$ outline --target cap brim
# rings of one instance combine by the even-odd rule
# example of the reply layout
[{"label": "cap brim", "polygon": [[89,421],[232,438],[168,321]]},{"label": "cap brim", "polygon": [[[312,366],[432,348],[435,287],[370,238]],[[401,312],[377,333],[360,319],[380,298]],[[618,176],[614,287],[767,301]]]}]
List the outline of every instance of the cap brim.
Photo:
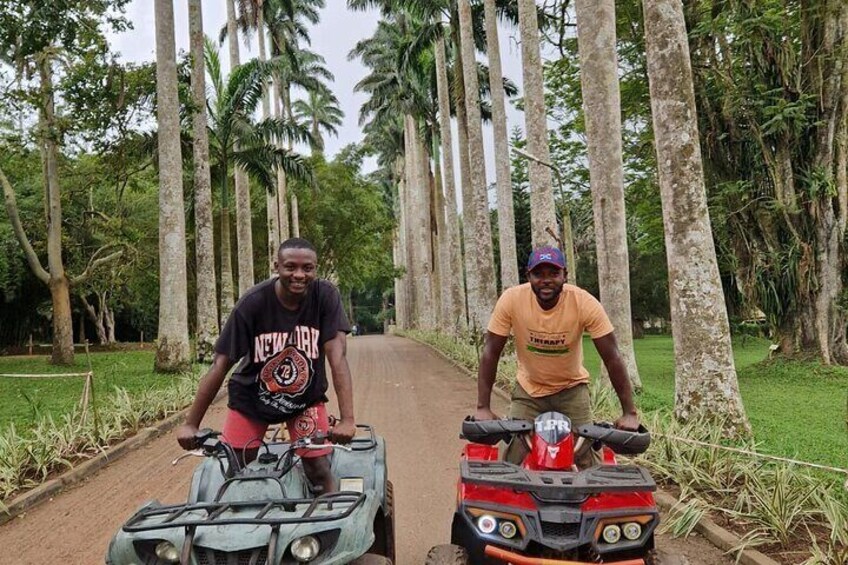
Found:
[{"label": "cap brim", "polygon": [[565,265],[560,265],[555,262],[551,261],[544,260],[536,263],[532,266],[528,267],[529,272],[530,271],[534,270],[540,266],[545,265],[550,265],[560,269],[565,269]]}]

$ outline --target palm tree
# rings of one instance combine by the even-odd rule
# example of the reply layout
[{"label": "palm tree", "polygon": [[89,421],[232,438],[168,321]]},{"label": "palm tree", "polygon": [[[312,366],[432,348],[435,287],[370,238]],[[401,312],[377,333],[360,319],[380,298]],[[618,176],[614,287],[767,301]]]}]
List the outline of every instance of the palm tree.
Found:
[{"label": "palm tree", "polygon": [[682,5],[674,0],[644,0],[646,53],[668,264],[672,326],[675,354],[675,414],[684,421],[704,416],[721,421],[730,433],[749,433],[750,429],[739,392],[724,295],[719,274],[707,203],[687,33]]},{"label": "palm tree", "polygon": [[201,362],[210,362],[218,332],[218,312],[216,296],[216,282],[214,252],[213,216],[207,123],[204,45],[201,0],[188,0],[188,4],[192,66],[191,82],[193,106],[195,110],[192,129],[193,136],[196,248],[196,278],[197,290],[196,305],[197,317],[196,358]]},{"label": "palm tree", "polygon": [[496,0],[484,0],[484,7],[487,53],[489,61],[489,80],[492,102],[492,118],[494,135],[498,214],[499,243],[501,272],[501,282],[503,289],[519,283],[514,214],[511,179],[507,121],[497,24]]},{"label": "palm tree", "polygon": [[470,0],[458,0],[459,40],[464,91],[470,175],[471,184],[466,189],[469,194],[464,201],[471,215],[471,222],[465,222],[465,231],[471,237],[466,237],[466,249],[474,249],[474,253],[466,254],[471,260],[470,268],[477,276],[468,276],[469,315],[472,326],[483,331],[496,301],[496,291],[493,264],[493,258],[482,135],[482,120],[480,108],[478,68],[476,63]]},{"label": "palm tree", "polygon": [[322,131],[334,136],[338,136],[338,127],[342,125],[344,114],[339,107],[339,102],[335,95],[328,90],[317,90],[313,89],[308,91],[306,100],[296,100],[292,106],[294,117],[299,123],[309,126],[313,141],[312,149],[313,153],[324,153],[324,142],[322,136]]},{"label": "palm tree", "polygon": [[532,240],[534,246],[554,243],[547,230],[556,231],[555,205],[553,196],[551,170],[539,162],[550,163],[543,76],[539,39],[538,16],[535,0],[518,0],[520,36],[521,40],[527,145],[528,152],[540,160],[531,160],[529,164],[531,203]]},{"label": "palm tree", "polygon": [[173,3],[169,0],[155,0],[156,37],[157,111],[160,190],[159,247],[160,271],[160,294],[158,340],[155,362],[155,369],[160,372],[174,372],[186,369],[189,363],[185,230],[185,217],[183,207],[182,167],[180,138],[180,126],[174,30]]},{"label": "palm tree", "polygon": [[[239,297],[246,292],[254,285],[252,222],[249,181],[246,172],[238,166],[235,169],[235,180],[236,230],[237,248]],[[238,68],[240,62],[236,14],[234,0],[226,0],[227,8],[227,37],[229,49],[230,69]]]},{"label": "palm tree", "polygon": [[232,307],[232,295],[229,229],[229,192],[227,186],[230,164],[237,170],[242,169],[252,176],[267,190],[273,190],[278,170],[296,178],[309,178],[310,173],[301,157],[290,150],[282,148],[283,143],[309,141],[310,137],[307,131],[288,120],[271,117],[254,124],[251,117],[261,100],[263,84],[275,70],[274,62],[252,61],[233,69],[225,84],[222,76],[219,56],[215,45],[207,40],[205,54],[213,95],[208,104],[209,114],[210,152],[215,165],[214,172],[219,183],[221,194],[221,226],[222,316],[228,315]]},{"label": "palm tree", "polygon": [[616,336],[629,377],[635,389],[642,388],[632,342],[632,321],[630,297],[629,264],[624,193],[620,99],[616,45],[616,24],[614,0],[578,0],[575,5],[578,27],[578,43],[587,139],[591,190],[593,199],[594,221],[600,298],[616,330]]}]

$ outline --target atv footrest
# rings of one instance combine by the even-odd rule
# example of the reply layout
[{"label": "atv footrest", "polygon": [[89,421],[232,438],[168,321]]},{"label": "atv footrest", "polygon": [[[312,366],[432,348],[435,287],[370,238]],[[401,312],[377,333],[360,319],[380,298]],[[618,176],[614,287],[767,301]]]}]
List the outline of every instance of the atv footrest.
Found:
[{"label": "atv footrest", "polygon": [[570,501],[578,501],[592,494],[611,492],[656,491],[656,484],[647,471],[641,467],[631,466],[604,465],[577,472],[539,471],[531,471],[510,463],[499,461],[466,460],[461,462],[461,480],[466,483],[506,488],[521,492],[527,492],[543,500]]},{"label": "atv footrest", "polygon": [[143,508],[130,518],[122,528],[127,532],[137,532],[175,528],[191,528],[201,526],[214,526],[238,524],[245,524],[278,526],[284,524],[291,524],[313,522],[327,522],[346,518],[366,499],[363,493],[341,492],[322,495],[313,499],[285,499],[249,501],[202,503],[162,506]]}]

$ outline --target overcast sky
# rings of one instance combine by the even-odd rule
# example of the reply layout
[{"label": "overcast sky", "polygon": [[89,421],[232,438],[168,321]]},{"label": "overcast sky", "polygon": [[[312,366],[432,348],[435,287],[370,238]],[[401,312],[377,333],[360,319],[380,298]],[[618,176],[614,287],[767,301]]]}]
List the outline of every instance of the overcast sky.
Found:
[{"label": "overcast sky", "polygon": [[[355,84],[365,76],[367,71],[358,60],[348,61],[347,55],[358,40],[373,35],[379,16],[378,12],[355,12],[347,9],[345,0],[327,0],[327,6],[322,10],[320,23],[311,30],[312,49],[325,57],[328,69],[336,76],[333,89],[346,116],[337,138],[326,139],[327,154],[331,156],[347,144],[361,141],[362,135],[358,123],[359,108],[367,97],[353,91]],[[138,62],[155,60],[154,0],[133,0],[127,7],[126,15],[132,21],[134,29],[124,33],[110,36],[110,42],[126,61]],[[521,86],[521,71],[520,48],[516,40],[517,30],[502,27],[500,35],[504,74]],[[204,32],[215,38],[226,21],[226,5],[224,0],[203,1]],[[174,5],[177,50],[188,50],[187,0],[175,0]],[[493,147],[491,128],[485,127],[484,132],[486,147],[487,173],[490,183],[494,182]],[[524,115],[508,105],[509,127],[524,126]],[[241,60],[258,55],[255,36],[249,49],[241,42]],[[221,60],[226,72],[229,60],[225,49]]]}]

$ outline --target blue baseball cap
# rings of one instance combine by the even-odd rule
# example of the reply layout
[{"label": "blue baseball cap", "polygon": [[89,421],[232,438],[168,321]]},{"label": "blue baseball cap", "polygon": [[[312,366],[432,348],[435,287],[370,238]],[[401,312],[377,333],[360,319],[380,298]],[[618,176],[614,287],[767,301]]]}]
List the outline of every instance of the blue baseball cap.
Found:
[{"label": "blue baseball cap", "polygon": [[532,251],[529,256],[527,264],[527,269],[531,271],[541,264],[549,264],[561,269],[566,269],[566,262],[562,251],[555,247],[549,246],[543,246]]}]

